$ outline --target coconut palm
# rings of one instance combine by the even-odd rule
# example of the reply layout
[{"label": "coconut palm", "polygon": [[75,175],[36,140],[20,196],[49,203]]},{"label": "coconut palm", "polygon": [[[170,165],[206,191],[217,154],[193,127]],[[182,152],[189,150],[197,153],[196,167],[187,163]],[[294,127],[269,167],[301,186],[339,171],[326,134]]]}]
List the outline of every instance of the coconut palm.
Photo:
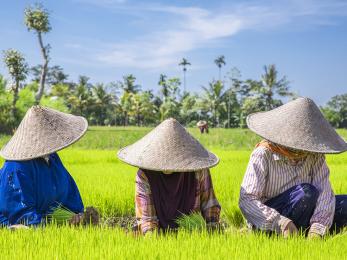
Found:
[{"label": "coconut palm", "polygon": [[88,77],[83,76],[79,76],[79,84],[75,87],[70,95],[69,94],[68,101],[69,105],[72,112],[73,113],[86,117],[88,117],[89,111],[88,111],[92,102],[92,94],[90,88],[89,89]]},{"label": "coconut palm", "polygon": [[123,76],[123,82],[119,82],[120,88],[124,90],[124,92],[135,94],[140,91],[140,85],[135,84],[136,78],[133,74],[131,74]]},{"label": "coconut palm", "polygon": [[95,120],[98,125],[104,125],[106,121],[108,114],[108,112],[112,109],[113,103],[113,97],[111,94],[107,93],[105,86],[102,84],[97,84],[97,85],[93,87],[92,91],[94,100],[93,105],[93,111],[95,115]]},{"label": "coconut palm", "polygon": [[219,115],[222,108],[225,104],[225,101],[226,93],[224,90],[224,85],[220,82],[222,81],[212,81],[214,82],[210,82],[208,87],[203,87],[203,92],[204,90],[202,101],[203,106],[212,114],[213,124],[213,126],[217,126],[219,121]]},{"label": "coconut palm", "polygon": [[184,81],[184,93],[186,90],[186,76],[187,66],[189,66],[192,64],[185,58],[183,58],[181,62],[180,61],[179,66],[182,66],[183,67]]},{"label": "coconut palm", "polygon": [[226,65],[225,58],[225,56],[223,55],[219,56],[218,56],[214,61],[217,66],[219,69],[219,81],[221,81],[221,72],[222,66]]},{"label": "coconut palm", "polygon": [[164,74],[160,74],[158,85],[161,86],[161,90],[163,97],[163,101],[165,102],[168,97],[170,94],[170,93],[167,82],[167,76]]},{"label": "coconut palm", "polygon": [[291,96],[292,94],[289,90],[289,82],[286,78],[285,76],[280,79],[278,79],[278,72],[275,65],[271,64],[272,65],[264,66],[264,69],[265,73],[261,76],[260,87],[260,91],[262,95],[265,100],[265,105],[267,110],[270,110],[279,105],[281,105],[280,101],[275,99],[274,96],[277,95],[284,97],[285,96]]}]

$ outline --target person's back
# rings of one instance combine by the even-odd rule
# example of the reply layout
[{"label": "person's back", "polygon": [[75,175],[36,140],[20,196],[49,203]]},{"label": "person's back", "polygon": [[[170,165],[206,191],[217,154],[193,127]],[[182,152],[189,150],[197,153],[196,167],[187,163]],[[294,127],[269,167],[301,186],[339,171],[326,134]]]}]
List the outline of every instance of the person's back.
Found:
[{"label": "person's back", "polygon": [[73,179],[63,165],[58,155],[55,153],[49,156],[47,161],[43,158],[38,158],[26,161],[6,161],[0,171],[0,217],[2,225],[13,225],[23,223],[29,225],[40,224],[56,207],[61,206],[77,214],[83,212],[84,207],[77,187]]},{"label": "person's back", "polygon": [[13,136],[5,146],[0,150],[0,155],[6,160],[0,172],[0,223],[4,226],[9,225],[13,228],[21,228],[25,225],[37,225],[45,222],[47,216],[57,209],[66,210],[70,212],[75,213],[72,218],[67,220],[71,223],[76,224],[89,221],[84,221],[88,216],[83,213],[84,209],[80,194],[76,184],[68,172],[65,168],[56,152],[65,148],[79,140],[87,132],[88,124],[85,118],[64,113],[48,108],[38,106],[34,106],[28,110]]}]

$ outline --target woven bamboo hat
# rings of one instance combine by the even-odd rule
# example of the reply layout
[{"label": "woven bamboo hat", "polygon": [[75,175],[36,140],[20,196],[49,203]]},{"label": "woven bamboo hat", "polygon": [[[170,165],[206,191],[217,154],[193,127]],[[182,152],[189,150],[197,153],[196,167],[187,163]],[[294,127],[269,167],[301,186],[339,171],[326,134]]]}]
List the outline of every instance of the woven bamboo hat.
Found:
[{"label": "woven bamboo hat", "polygon": [[140,140],[133,144],[122,149],[118,153],[118,158],[123,161],[129,164],[143,169],[167,172],[191,172],[212,167],[218,164],[219,160],[216,156],[208,151],[194,138],[189,134],[181,124],[174,119],[171,118],[164,121]]},{"label": "woven bamboo hat", "polygon": [[290,148],[318,153],[340,153],[347,150],[347,143],[337,134],[335,130],[324,117],[315,103],[310,98],[300,98],[267,112],[261,112],[252,114],[247,117],[247,125],[251,130],[260,136],[274,143]]},{"label": "woven bamboo hat", "polygon": [[87,130],[88,126],[87,120],[82,117],[64,113],[51,109],[38,106],[34,106],[27,111],[27,112],[15,133],[8,143],[4,146],[0,152],[0,155],[7,160],[12,160],[21,161],[28,160],[44,156],[60,150],[72,144],[81,138]]}]

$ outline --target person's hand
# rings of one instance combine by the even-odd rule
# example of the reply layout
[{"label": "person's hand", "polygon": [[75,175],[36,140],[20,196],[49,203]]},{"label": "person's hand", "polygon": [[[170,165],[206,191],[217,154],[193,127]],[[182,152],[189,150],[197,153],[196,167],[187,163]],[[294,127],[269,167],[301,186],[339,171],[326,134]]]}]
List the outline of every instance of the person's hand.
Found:
[{"label": "person's hand", "polygon": [[216,222],[210,222],[206,224],[206,228],[208,232],[221,231],[222,228],[221,227],[220,223]]},{"label": "person's hand", "polygon": [[323,237],[319,234],[314,232],[309,231],[308,235],[308,239],[319,239]]},{"label": "person's hand", "polygon": [[13,225],[9,226],[9,229],[15,231],[13,230],[25,229],[29,229],[29,227],[21,224],[16,224],[18,225]]},{"label": "person's hand", "polygon": [[81,224],[82,224],[83,220],[84,213],[81,213],[73,215],[69,222],[70,225],[77,226]]},{"label": "person's hand", "polygon": [[298,229],[297,228],[293,222],[294,221],[290,221],[283,229],[282,233],[284,238],[288,238],[290,236],[294,235],[298,233]]},{"label": "person's hand", "polygon": [[70,219],[69,224],[74,226],[85,225],[83,226],[90,225],[98,225],[100,221],[100,215],[98,211],[93,207],[87,207],[84,213],[81,213],[73,215],[74,216]]}]

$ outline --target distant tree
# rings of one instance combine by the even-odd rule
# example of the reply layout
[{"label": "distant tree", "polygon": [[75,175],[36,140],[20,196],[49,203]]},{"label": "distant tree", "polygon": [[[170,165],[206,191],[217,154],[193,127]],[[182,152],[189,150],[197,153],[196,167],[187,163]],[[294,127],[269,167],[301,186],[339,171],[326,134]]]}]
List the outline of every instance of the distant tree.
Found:
[{"label": "distant tree", "polygon": [[37,5],[27,7],[24,12],[25,19],[25,23],[29,31],[33,30],[37,35],[42,56],[44,61],[43,62],[39,88],[35,96],[36,103],[39,104],[44,92],[45,85],[48,67],[49,59],[49,55],[50,45],[44,45],[42,37],[42,34],[45,34],[51,31],[51,28],[49,18],[49,12],[40,4],[35,4]]},{"label": "distant tree", "polygon": [[177,100],[177,99],[180,94],[180,90],[181,82],[179,78],[175,78],[175,77],[173,78],[169,78],[166,83],[167,85],[169,97],[173,100]]},{"label": "distant tree", "polygon": [[186,76],[187,66],[190,66],[191,64],[186,58],[182,58],[181,63],[180,61],[179,66],[182,66],[183,67],[184,81],[184,85],[183,83],[184,87],[183,92],[187,91],[186,90]]},{"label": "distant tree", "polygon": [[193,95],[188,92],[185,92],[182,98],[179,103],[180,103],[180,121],[186,125],[191,125],[196,122],[199,118],[198,111],[199,109],[197,103],[198,97],[197,95]]},{"label": "distant tree", "polygon": [[[66,83],[64,82],[68,79],[68,75],[64,73],[64,71],[60,66],[56,65],[55,66],[47,68],[46,81],[48,84],[52,85]],[[38,65],[30,68],[31,73],[33,76],[33,80],[36,82],[40,82],[40,80],[42,72],[42,65]]]},{"label": "distant tree", "polygon": [[[240,121],[240,104],[237,98],[237,97],[240,92],[242,88],[241,74],[239,70],[235,67],[229,72],[230,78],[230,87],[226,94],[228,98],[227,104],[228,102],[227,110],[228,108],[227,127],[230,128],[231,126],[235,127]],[[232,112],[234,112],[234,114],[232,117]]]},{"label": "distant tree", "polygon": [[19,90],[21,86],[21,82],[25,80],[27,76],[28,72],[28,66],[23,55],[19,52],[18,51],[13,49],[9,49],[9,50],[4,51],[4,56],[3,58],[6,65],[8,69],[10,75],[14,83],[12,86],[13,96],[11,110],[11,116],[14,124],[17,119],[16,106],[16,104],[18,100],[18,96]]},{"label": "distant tree", "polygon": [[259,90],[265,100],[265,104],[266,110],[270,110],[282,104],[280,101],[275,99],[275,95],[283,97],[287,96],[291,96],[293,94],[289,90],[289,82],[285,76],[278,80],[278,72],[275,65],[271,64],[273,65],[264,66],[265,73],[261,76],[261,80],[259,86]]},{"label": "distant tree", "polygon": [[7,81],[4,76],[0,74],[0,94],[2,94],[6,92]]},{"label": "distant tree", "polygon": [[81,85],[86,87],[87,88],[91,88],[92,86],[89,82],[90,78],[84,75],[80,75],[78,78],[78,85]]},{"label": "distant tree", "polygon": [[118,82],[119,85],[121,89],[123,89],[124,92],[131,93],[135,94],[136,93],[140,91],[141,87],[140,85],[135,84],[136,78],[133,74],[131,74],[123,76],[123,82]]},{"label": "distant tree", "polygon": [[153,97],[154,97],[151,91],[144,91],[132,95],[132,108],[130,112],[130,115],[134,118],[134,122],[135,120],[137,126],[140,126],[145,123],[152,123],[156,121],[156,113],[157,113],[155,105],[153,103]]},{"label": "distant tree", "polygon": [[164,101],[160,107],[160,111],[161,121],[165,120],[165,119],[173,117],[176,119],[180,112],[180,105],[177,101],[170,98],[165,102]]},{"label": "distant tree", "polygon": [[110,112],[113,108],[113,101],[114,99],[111,94],[107,93],[105,86],[102,84],[97,84],[93,87],[92,91],[93,95],[93,113],[95,117],[95,121],[97,125],[105,125],[108,115],[109,117],[109,110]]},{"label": "distant tree", "polygon": [[11,132],[11,128],[9,122],[10,119],[9,116],[11,112],[11,99],[10,94],[6,89],[7,84],[7,80],[1,75],[0,76],[0,134],[3,133],[9,133]]},{"label": "distant tree", "polygon": [[225,56],[223,55],[219,56],[214,60],[214,61],[217,66],[219,70],[219,81],[221,81],[221,72],[222,66],[226,65],[225,58]]},{"label": "distant tree", "polygon": [[218,126],[219,124],[219,116],[225,104],[225,97],[224,86],[221,81],[212,81],[214,82],[210,82],[208,87],[203,87],[203,94],[202,101],[207,110],[212,114],[213,127],[214,126]]},{"label": "distant tree", "polygon": [[56,84],[54,85],[53,85],[50,91],[50,96],[54,96],[61,97],[67,99],[70,94],[69,90],[69,86],[66,84]]},{"label": "distant tree", "polygon": [[77,114],[83,116],[87,118],[89,117],[89,110],[93,103],[92,94],[90,86],[88,82],[88,77],[83,76],[79,76],[79,84],[74,88],[72,92],[69,96],[68,99],[68,103],[72,113]]},{"label": "distant tree", "polygon": [[168,97],[170,93],[169,94],[169,89],[167,83],[167,76],[163,74],[160,74],[160,75],[159,79],[158,84],[161,88],[161,92],[163,96],[163,100],[165,103],[165,101]]},{"label": "distant tree", "polygon": [[134,93],[129,93],[131,92],[124,91],[123,95],[121,96],[120,101],[119,107],[120,111],[123,115],[123,125],[126,126],[129,124],[129,113],[131,114],[133,107],[133,97]]},{"label": "distant tree", "polygon": [[253,96],[255,97],[248,97],[244,99],[241,109],[242,113],[242,116],[240,126],[242,127],[246,127],[246,123],[245,120],[249,114],[266,110],[266,105],[263,99],[259,98],[261,97]]},{"label": "distant tree", "polygon": [[170,117],[176,117],[179,115],[180,109],[180,104],[178,100],[180,92],[179,88],[181,84],[179,78],[171,78],[166,80],[166,86],[167,92],[166,94],[167,96],[160,106],[160,120],[164,120]]},{"label": "distant tree", "polygon": [[328,102],[326,106],[322,108],[322,111],[327,120],[336,128],[347,128],[347,93],[342,95],[337,95],[331,98],[332,99]]}]

